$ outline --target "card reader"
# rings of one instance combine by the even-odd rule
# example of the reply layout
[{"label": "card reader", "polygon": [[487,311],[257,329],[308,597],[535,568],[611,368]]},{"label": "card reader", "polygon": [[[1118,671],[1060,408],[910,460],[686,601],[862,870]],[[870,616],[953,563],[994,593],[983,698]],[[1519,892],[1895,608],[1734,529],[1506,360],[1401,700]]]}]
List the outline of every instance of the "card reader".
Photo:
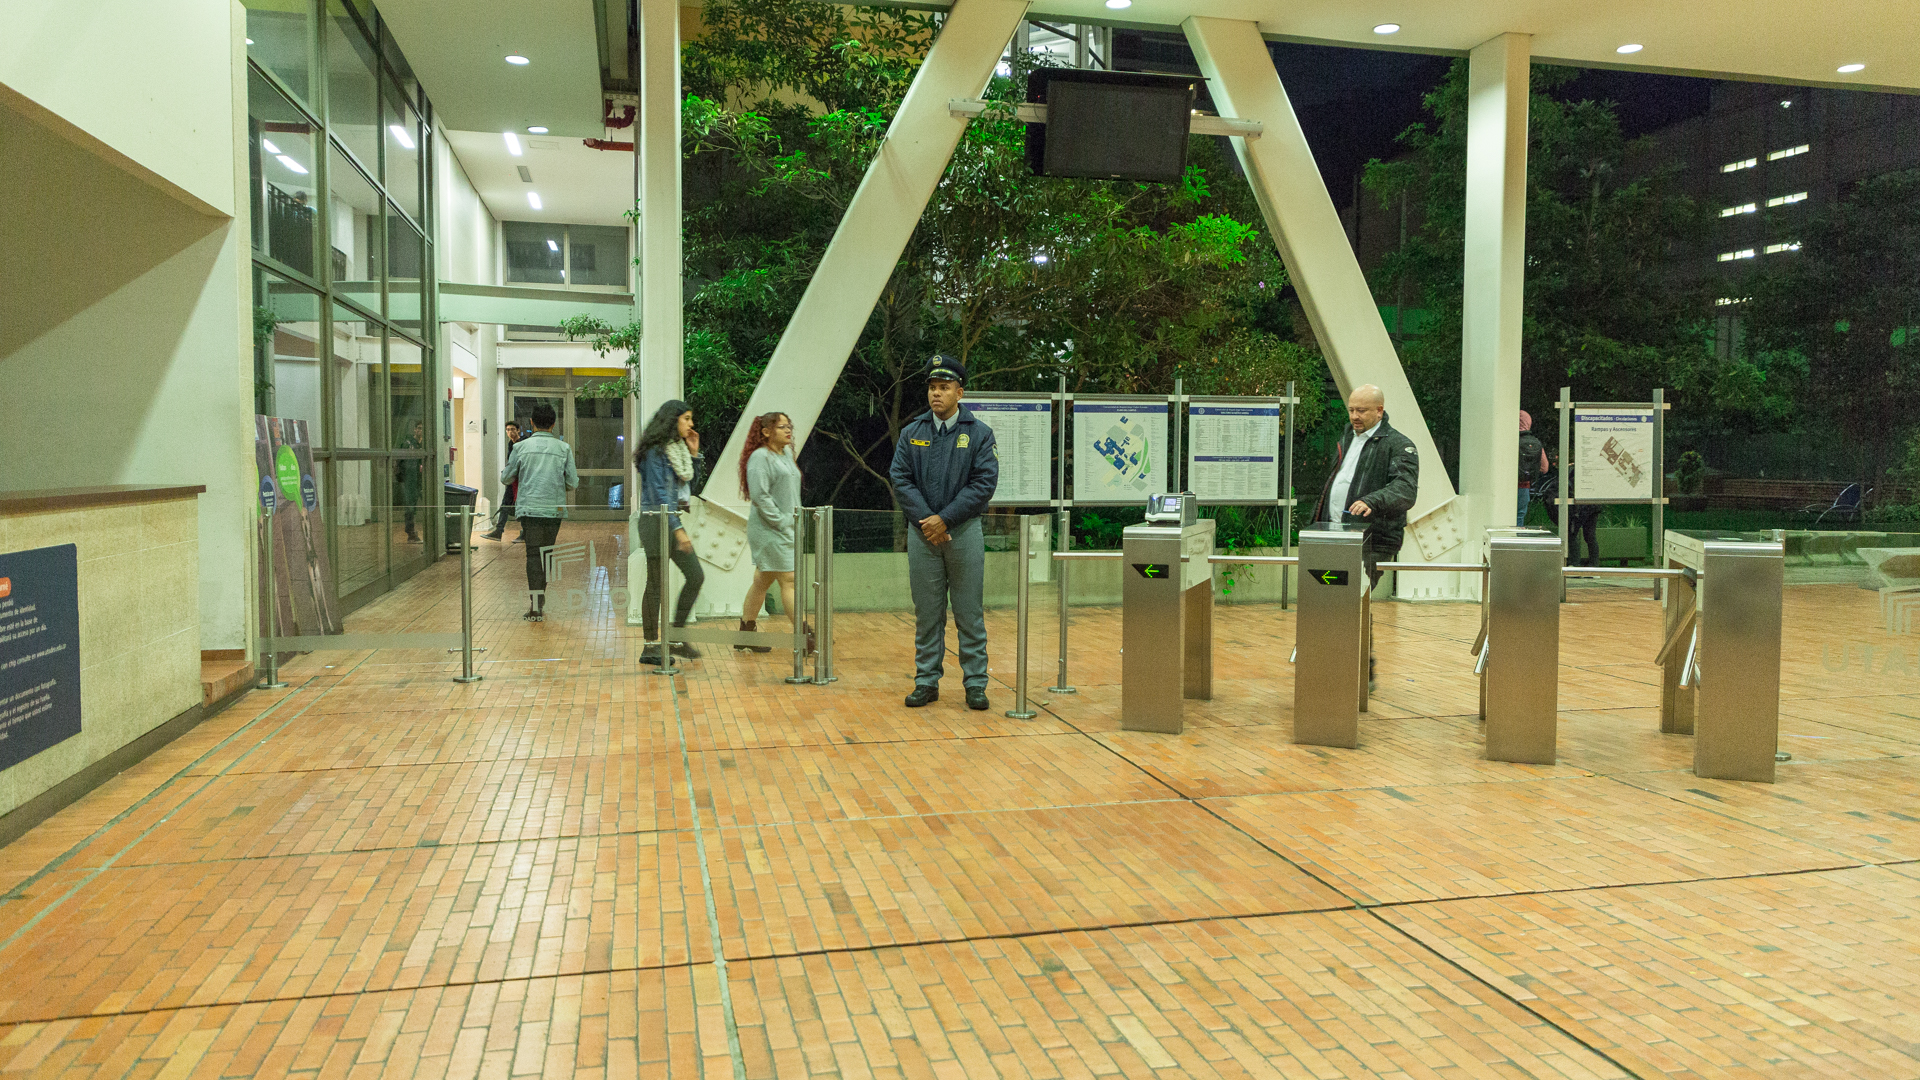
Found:
[{"label": "card reader", "polygon": [[1178,493],[1161,493],[1150,495],[1144,519],[1147,523],[1182,527],[1193,524],[1197,518],[1197,499],[1191,492]]}]

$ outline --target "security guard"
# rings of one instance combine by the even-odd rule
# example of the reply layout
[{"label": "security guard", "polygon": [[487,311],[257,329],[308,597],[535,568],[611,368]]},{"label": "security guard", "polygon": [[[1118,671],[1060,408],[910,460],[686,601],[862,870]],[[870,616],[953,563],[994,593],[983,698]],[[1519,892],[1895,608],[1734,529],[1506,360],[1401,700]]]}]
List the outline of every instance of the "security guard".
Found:
[{"label": "security guard", "polygon": [[973,710],[988,710],[986,632],[984,618],[984,539],[980,517],[997,487],[998,467],[993,430],[960,405],[967,372],[962,362],[938,354],[929,363],[926,386],[929,410],[905,425],[889,473],[898,503],[908,518],[907,552],[911,589],[917,615],[915,689],[905,698],[905,706],[916,709],[937,700],[943,666],[946,614],[952,605],[967,704]]}]

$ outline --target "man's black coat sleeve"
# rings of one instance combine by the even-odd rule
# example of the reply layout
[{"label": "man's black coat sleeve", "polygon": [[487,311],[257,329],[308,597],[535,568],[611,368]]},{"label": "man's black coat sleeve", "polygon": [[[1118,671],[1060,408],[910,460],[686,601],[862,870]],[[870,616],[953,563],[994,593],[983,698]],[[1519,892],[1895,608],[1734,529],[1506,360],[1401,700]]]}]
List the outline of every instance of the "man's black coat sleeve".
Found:
[{"label": "man's black coat sleeve", "polygon": [[1392,444],[1381,448],[1389,454],[1386,464],[1387,482],[1381,487],[1357,498],[1365,503],[1375,513],[1405,514],[1411,509],[1417,499],[1419,478],[1419,461],[1416,447],[1403,436]]}]

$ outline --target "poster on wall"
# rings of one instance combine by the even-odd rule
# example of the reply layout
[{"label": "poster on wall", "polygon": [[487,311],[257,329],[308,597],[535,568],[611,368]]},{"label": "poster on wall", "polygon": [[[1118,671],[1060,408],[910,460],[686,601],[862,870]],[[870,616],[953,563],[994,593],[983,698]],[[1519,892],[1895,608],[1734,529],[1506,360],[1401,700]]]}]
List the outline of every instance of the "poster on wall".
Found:
[{"label": "poster on wall", "polygon": [[984,395],[966,397],[963,405],[994,432],[999,468],[998,484],[991,505],[1024,505],[1047,504],[1052,501],[1052,400],[1046,395]]},{"label": "poster on wall", "polygon": [[1073,402],[1073,501],[1082,505],[1145,504],[1149,495],[1173,488],[1168,468],[1168,403],[1165,398],[1141,397],[1079,398]]},{"label": "poster on wall", "polygon": [[1194,399],[1188,409],[1187,447],[1188,455],[1187,487],[1205,503],[1240,504],[1271,503],[1280,499],[1280,441],[1282,405],[1280,398]]},{"label": "poster on wall", "polygon": [[[256,462],[259,472],[258,564],[261,568],[261,597],[271,597],[277,625],[269,627],[265,602],[261,610],[261,634],[277,631],[278,636],[336,634],[342,632],[308,427],[304,420],[256,416]],[[267,581],[267,529],[272,529],[271,590]]]},{"label": "poster on wall", "polygon": [[0,770],[4,770],[81,732],[81,665],[79,645],[77,546],[67,545],[0,554]]},{"label": "poster on wall", "polygon": [[1654,474],[1654,414],[1651,408],[1603,408],[1573,411],[1574,498],[1580,500],[1648,500],[1655,497],[1657,486]]}]

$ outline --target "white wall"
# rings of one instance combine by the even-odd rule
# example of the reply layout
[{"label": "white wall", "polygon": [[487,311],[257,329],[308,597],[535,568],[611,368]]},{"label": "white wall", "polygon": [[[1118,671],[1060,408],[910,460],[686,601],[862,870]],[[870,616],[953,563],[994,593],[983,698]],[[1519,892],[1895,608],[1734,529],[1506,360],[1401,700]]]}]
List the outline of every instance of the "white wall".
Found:
[{"label": "white wall", "polygon": [[8,251],[0,270],[0,488],[25,489],[102,484],[205,484],[199,503],[201,648],[236,649],[248,644],[249,523],[255,484],[248,231],[241,191],[244,102],[243,14],[231,0],[101,0],[89,3],[0,2],[0,231]]},{"label": "white wall", "polygon": [[[450,433],[457,450],[454,481],[477,488],[486,507],[498,504],[501,430],[499,419],[491,419],[500,406],[492,374],[490,341],[500,333],[496,325],[448,324],[442,336],[443,376],[442,398],[458,377],[455,366],[474,376],[454,391],[462,397],[462,431]],[[482,201],[448,139],[441,140],[436,158],[437,232],[437,272],[443,282],[488,285],[500,284],[499,224]]]}]

